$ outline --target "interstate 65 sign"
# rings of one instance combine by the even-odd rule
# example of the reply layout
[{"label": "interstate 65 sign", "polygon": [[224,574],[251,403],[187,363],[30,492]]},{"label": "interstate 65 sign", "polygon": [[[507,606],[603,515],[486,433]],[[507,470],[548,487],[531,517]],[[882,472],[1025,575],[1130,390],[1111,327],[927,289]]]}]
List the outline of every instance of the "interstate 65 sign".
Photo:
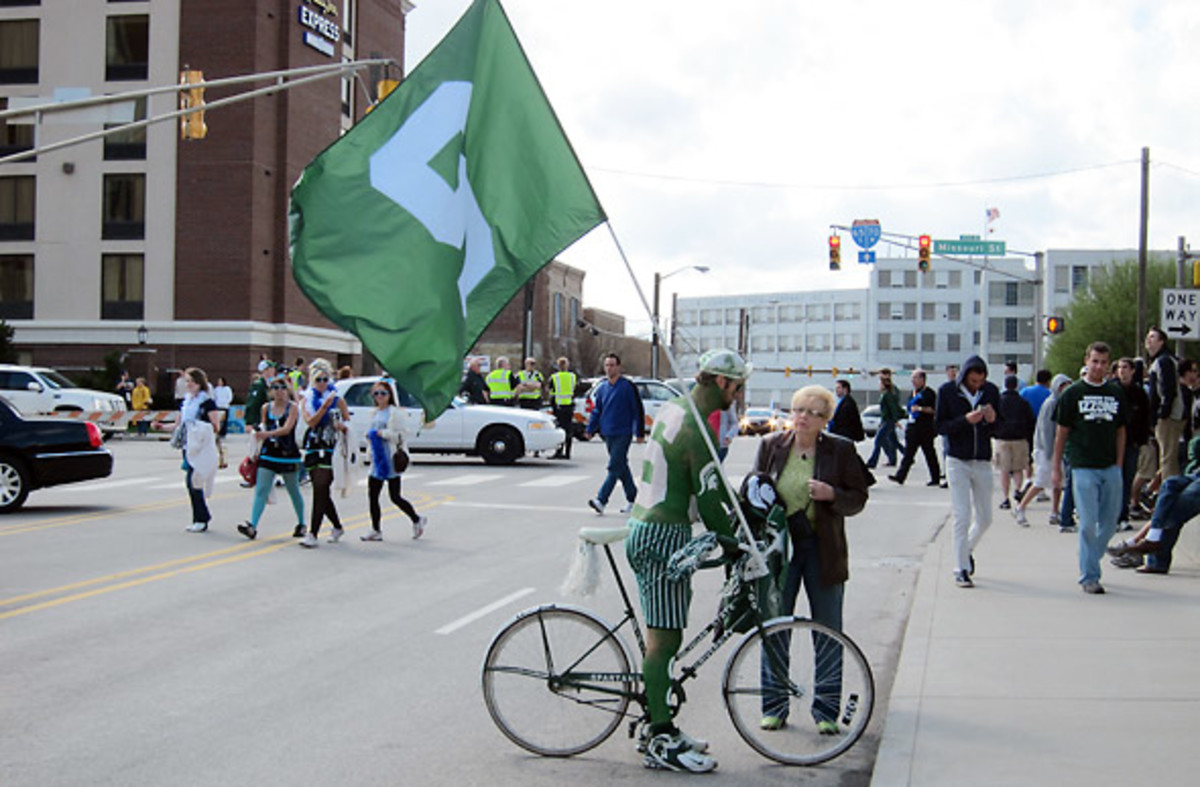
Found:
[{"label": "interstate 65 sign", "polygon": [[878,220],[855,220],[851,227],[851,235],[856,244],[863,250],[859,252],[858,257],[860,263],[868,264],[875,262],[875,252],[870,250],[881,239],[881,228]]}]

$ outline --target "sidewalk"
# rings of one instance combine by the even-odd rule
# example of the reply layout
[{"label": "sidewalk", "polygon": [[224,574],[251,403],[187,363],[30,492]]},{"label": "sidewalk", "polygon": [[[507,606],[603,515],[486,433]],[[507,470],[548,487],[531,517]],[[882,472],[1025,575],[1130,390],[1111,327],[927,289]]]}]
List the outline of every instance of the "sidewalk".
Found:
[{"label": "sidewalk", "polygon": [[998,510],[976,553],[975,589],[960,589],[953,584],[952,530],[948,521],[926,552],[913,601],[872,783],[876,787],[951,785],[977,787],[993,785],[1120,785],[1193,783],[1200,728],[1200,562],[1178,550],[1170,576],[1142,575],[1103,563],[1104,596],[1084,595],[1078,585],[1077,537],[1046,525],[1047,504],[1031,506],[1030,529],[1019,528],[1008,512]]}]

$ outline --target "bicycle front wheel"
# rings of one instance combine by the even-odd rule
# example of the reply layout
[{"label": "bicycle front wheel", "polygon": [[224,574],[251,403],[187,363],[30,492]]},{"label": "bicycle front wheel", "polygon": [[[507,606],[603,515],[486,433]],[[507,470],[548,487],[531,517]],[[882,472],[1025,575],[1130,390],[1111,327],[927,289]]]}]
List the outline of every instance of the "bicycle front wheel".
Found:
[{"label": "bicycle front wheel", "polygon": [[722,680],[725,705],[738,733],[751,747],[769,759],[788,765],[813,765],[829,760],[847,751],[863,734],[872,714],[874,702],[874,681],[869,665],[857,645],[846,635],[820,624],[800,618],[779,619],[747,635],[730,657]]},{"label": "bicycle front wheel", "polygon": [[566,757],[587,751],[607,739],[622,721],[633,692],[629,660],[623,645],[604,622],[583,610],[550,606],[527,610],[498,632],[487,653],[482,676],[483,696],[491,717],[503,733],[517,745],[542,756]]}]

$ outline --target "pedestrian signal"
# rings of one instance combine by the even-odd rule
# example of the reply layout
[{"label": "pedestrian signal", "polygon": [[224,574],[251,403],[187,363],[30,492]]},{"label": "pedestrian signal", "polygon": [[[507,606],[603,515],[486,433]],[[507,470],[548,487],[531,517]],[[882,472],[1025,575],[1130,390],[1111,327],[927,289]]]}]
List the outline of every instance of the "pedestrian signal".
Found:
[{"label": "pedestrian signal", "polygon": [[1062,333],[1064,329],[1063,319],[1058,316],[1047,316],[1044,322],[1044,332],[1048,335],[1056,335]]},{"label": "pedestrian signal", "polygon": [[918,261],[918,267],[921,273],[927,273],[930,267],[931,247],[931,237],[928,235],[920,235],[918,241],[918,250],[919,254]]},{"label": "pedestrian signal", "polygon": [[832,234],[829,238],[829,264],[830,270],[835,271],[840,270],[840,236]]}]

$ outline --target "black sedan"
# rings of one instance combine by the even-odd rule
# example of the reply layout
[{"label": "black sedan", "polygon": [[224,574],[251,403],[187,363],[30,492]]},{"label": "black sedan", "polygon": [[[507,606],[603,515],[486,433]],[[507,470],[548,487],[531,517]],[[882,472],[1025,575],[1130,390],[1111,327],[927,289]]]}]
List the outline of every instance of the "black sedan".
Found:
[{"label": "black sedan", "polygon": [[102,447],[103,439],[97,424],[54,418],[25,418],[4,398],[0,396],[0,514],[12,512],[20,508],[31,490],[62,484],[106,477],[112,473],[113,455]]}]

